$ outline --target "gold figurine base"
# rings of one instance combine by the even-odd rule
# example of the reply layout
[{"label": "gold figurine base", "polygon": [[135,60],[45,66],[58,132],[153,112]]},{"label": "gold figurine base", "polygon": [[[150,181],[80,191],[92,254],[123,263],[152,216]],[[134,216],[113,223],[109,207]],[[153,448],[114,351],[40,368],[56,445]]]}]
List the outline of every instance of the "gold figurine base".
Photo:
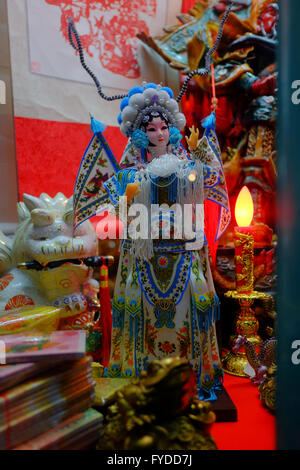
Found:
[{"label": "gold figurine base", "polygon": [[248,361],[246,357],[241,355],[237,355],[232,352],[233,351],[227,351],[222,358],[223,371],[231,375],[242,377],[249,377],[248,375],[244,373],[245,366],[246,366]]}]

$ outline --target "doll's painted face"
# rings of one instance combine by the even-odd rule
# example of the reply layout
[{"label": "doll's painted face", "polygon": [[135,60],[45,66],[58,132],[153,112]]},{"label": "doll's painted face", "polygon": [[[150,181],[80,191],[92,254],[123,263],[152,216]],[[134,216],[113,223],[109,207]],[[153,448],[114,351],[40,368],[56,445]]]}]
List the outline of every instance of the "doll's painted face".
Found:
[{"label": "doll's painted face", "polygon": [[146,126],[146,133],[151,144],[157,147],[167,146],[169,141],[169,130],[168,126],[165,121],[160,118],[162,117],[154,117],[150,123]]}]

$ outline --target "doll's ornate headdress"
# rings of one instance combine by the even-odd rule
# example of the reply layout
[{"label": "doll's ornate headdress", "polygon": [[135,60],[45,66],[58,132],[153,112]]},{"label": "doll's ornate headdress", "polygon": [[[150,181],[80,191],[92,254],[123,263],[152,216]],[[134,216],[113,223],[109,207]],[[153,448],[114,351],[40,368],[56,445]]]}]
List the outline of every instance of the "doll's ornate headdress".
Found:
[{"label": "doll's ornate headdress", "polygon": [[154,117],[156,112],[157,113],[163,116],[171,126],[177,127],[179,130],[185,127],[185,118],[183,114],[179,112],[179,105],[173,97],[173,93],[171,89],[167,87],[163,87],[152,83],[146,84],[145,82],[143,87],[139,86],[135,86],[129,91],[128,96],[124,97],[121,102],[121,112],[118,118],[121,132],[129,138],[135,130],[139,129],[142,125],[147,123],[148,116],[152,114]]}]

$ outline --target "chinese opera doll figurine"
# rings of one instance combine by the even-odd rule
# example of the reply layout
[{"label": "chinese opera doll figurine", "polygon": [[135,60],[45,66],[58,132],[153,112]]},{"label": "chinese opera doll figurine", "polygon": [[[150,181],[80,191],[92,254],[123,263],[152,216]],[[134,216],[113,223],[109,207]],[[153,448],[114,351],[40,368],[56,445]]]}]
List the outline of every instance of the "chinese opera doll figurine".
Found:
[{"label": "chinese opera doll figurine", "polygon": [[[216,399],[215,390],[221,385],[222,371],[216,336],[215,323],[219,316],[219,300],[215,292],[208,257],[208,247],[205,235],[204,208],[205,199],[213,201],[218,209],[210,222],[215,228],[215,241],[219,238],[228,226],[230,215],[226,186],[218,142],[214,130],[214,112],[203,123],[205,130],[203,137],[198,139],[199,131],[193,131],[188,141],[189,153],[179,144],[182,137],[180,131],[185,127],[185,117],[179,110],[178,104],[192,75],[188,76],[179,96],[175,100],[171,88],[150,83],[132,88],[127,95],[108,97],[101,91],[100,83],[84,62],[80,40],[71,19],[69,25],[69,35],[71,43],[79,52],[81,63],[95,81],[100,96],[106,100],[121,99],[121,112],[118,118],[121,132],[129,139],[119,165],[114,158],[101,132],[101,124],[92,119],[93,137],[82,161],[75,186],[74,203],[75,228],[87,218],[108,208],[117,209],[121,221],[125,211],[127,217],[120,249],[120,258],[112,305],[113,319],[111,353],[110,361],[105,370],[105,377],[122,377],[139,376],[149,362],[168,356],[180,357],[189,361],[197,375],[199,398],[211,400]],[[99,154],[101,158],[101,178],[98,182],[97,191],[87,193],[86,188],[93,187],[90,183],[99,172]],[[207,64],[216,45],[217,41],[207,56]],[[136,237],[137,225],[143,234]],[[219,36],[226,18],[226,14],[220,27]],[[208,73],[208,68],[197,73]],[[143,215],[134,218],[138,212]],[[77,43],[75,47],[73,33]]]}]

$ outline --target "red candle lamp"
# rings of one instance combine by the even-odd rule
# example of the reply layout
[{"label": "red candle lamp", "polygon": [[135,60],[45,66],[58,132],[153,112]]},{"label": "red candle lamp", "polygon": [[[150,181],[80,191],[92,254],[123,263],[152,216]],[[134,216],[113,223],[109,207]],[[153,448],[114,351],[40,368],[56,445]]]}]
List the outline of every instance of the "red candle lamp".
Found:
[{"label": "red candle lamp", "polygon": [[251,307],[253,303],[256,299],[268,299],[270,295],[253,290],[254,277],[253,273],[254,263],[254,244],[253,227],[250,225],[253,217],[253,202],[250,192],[245,185],[241,190],[237,199],[235,209],[235,215],[238,226],[234,230],[235,261],[236,279],[236,290],[226,292],[224,296],[238,300],[240,307],[236,322],[235,333],[231,339],[231,350],[227,352],[222,359],[224,370],[230,374],[242,377],[248,377],[244,370],[248,362],[245,349],[243,346],[238,352],[233,352],[233,348],[239,335],[244,336],[258,349],[262,342],[261,338],[257,335],[259,324]]},{"label": "red candle lamp", "polygon": [[235,263],[236,273],[236,288],[237,292],[247,294],[251,293],[253,289],[253,274],[254,244],[253,229],[250,225],[253,217],[253,201],[249,190],[245,185],[241,190],[236,201],[235,212],[235,216],[238,226],[234,228]]}]

